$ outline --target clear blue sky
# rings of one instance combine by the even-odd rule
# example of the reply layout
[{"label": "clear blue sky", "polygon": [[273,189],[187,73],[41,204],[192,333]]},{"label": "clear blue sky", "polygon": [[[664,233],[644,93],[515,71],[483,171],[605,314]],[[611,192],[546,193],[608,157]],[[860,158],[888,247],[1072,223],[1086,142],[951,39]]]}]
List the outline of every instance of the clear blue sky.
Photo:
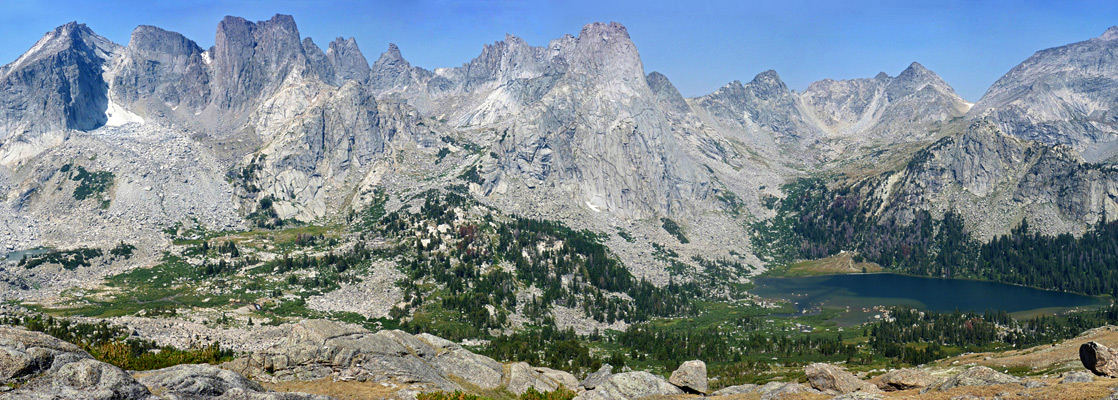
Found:
[{"label": "clear blue sky", "polygon": [[759,72],[774,68],[791,88],[801,90],[815,80],[871,77],[882,70],[894,76],[915,60],[939,74],[966,99],[975,102],[996,79],[1037,50],[1091,38],[1118,23],[1118,1],[787,1],[544,1],[456,0],[432,1],[332,2],[289,0],[255,1],[40,1],[0,0],[0,63],[12,62],[45,32],[74,19],[116,42],[126,45],[132,28],[143,23],[183,33],[204,47],[212,46],[216,24],[227,14],[260,21],[276,13],[293,14],[303,36],[310,36],[321,46],[338,36],[355,37],[370,63],[393,41],[412,64],[428,68],[457,66],[479,55],[482,45],[503,39],[505,33],[516,34],[536,46],[567,33],[577,34],[583,24],[595,21],[616,21],[626,25],[641,54],[647,72],[660,71],[669,77],[686,96],[704,95],[733,80],[748,81]]}]

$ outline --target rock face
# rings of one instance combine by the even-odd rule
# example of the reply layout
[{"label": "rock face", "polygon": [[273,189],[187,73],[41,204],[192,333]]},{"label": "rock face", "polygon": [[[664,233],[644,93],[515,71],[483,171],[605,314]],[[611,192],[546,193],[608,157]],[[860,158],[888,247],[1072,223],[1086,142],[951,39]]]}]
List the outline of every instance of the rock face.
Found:
[{"label": "rock face", "polygon": [[285,340],[271,349],[232,361],[226,366],[235,371],[261,379],[278,381],[313,380],[331,377],[336,380],[347,381],[351,380],[380,382],[389,381],[407,385],[410,390],[430,391],[435,390],[444,391],[465,390],[457,381],[462,380],[483,389],[495,389],[502,386],[513,393],[520,394],[531,388],[541,391],[551,391],[560,387],[577,388],[579,383],[570,373],[545,368],[533,367],[523,363],[515,363],[504,366],[494,360],[470,352],[446,340],[427,334],[416,336],[400,331],[382,331],[374,333],[358,327],[320,320],[310,320],[297,324]]},{"label": "rock face", "polygon": [[1002,373],[996,371],[988,367],[982,366],[976,366],[956,375],[933,387],[934,389],[943,391],[958,387],[998,385],[1007,384],[1021,384],[1022,380],[1018,378]]},{"label": "rock face", "polygon": [[637,372],[629,372],[612,375],[603,383],[592,390],[580,394],[576,399],[583,400],[610,400],[637,399],[652,396],[666,396],[683,394],[682,390],[662,378],[647,372],[641,371]]},{"label": "rock face", "polygon": [[552,40],[547,47],[534,47],[512,35],[484,48],[479,56],[460,68],[440,69],[434,74],[409,65],[394,45],[372,65],[372,86],[383,91],[377,98],[402,97],[424,114],[445,116],[451,126],[498,129],[501,133],[493,147],[495,159],[483,165],[484,193],[492,195],[501,183],[523,189],[557,190],[554,198],[569,199],[572,204],[598,211],[609,211],[623,217],[642,217],[695,209],[683,199],[705,199],[709,191],[709,181],[682,148],[669,116],[661,105],[683,112],[687,104],[666,79],[651,74],[647,81],[639,55],[624,26],[616,23],[594,23],[584,26],[578,35]]},{"label": "rock face", "polygon": [[72,22],[46,33],[27,53],[0,69],[0,108],[10,111],[0,116],[4,129],[0,134],[0,140],[6,142],[14,138],[30,142],[39,134],[63,130],[92,130],[105,124],[107,120],[105,112],[108,106],[107,85],[102,76],[103,67],[122,47],[96,34],[83,24]]},{"label": "rock face", "polygon": [[1118,377],[1118,351],[1105,346],[1096,342],[1091,341],[1083,344],[1079,350],[1080,359],[1085,368],[1097,375],[1111,377]]},{"label": "rock face", "polygon": [[909,163],[900,171],[888,172],[861,182],[862,199],[875,201],[872,210],[884,218],[894,218],[903,223],[909,223],[920,210],[927,210],[936,216],[950,210],[961,216],[974,236],[987,238],[1007,232],[1027,217],[1030,224],[1045,233],[1082,232],[1106,215],[1114,215],[1118,205],[1113,199],[1118,193],[1118,176],[1112,168],[1087,162],[1068,146],[1052,146],[1023,140],[1003,134],[993,123],[978,120],[958,134],[944,137],[914,155]]},{"label": "rock face", "polygon": [[1015,136],[1047,143],[1068,145],[1083,153],[1086,159],[1093,162],[1109,159],[1118,152],[1118,76],[1118,27],[1112,27],[1099,37],[1067,45],[1039,51],[1001,77],[972,108],[968,116],[972,118],[987,118],[993,121],[1004,131]]},{"label": "rock face", "polygon": [[805,367],[804,371],[810,385],[815,389],[827,394],[844,394],[856,392],[869,392],[874,393],[880,391],[877,387],[869,383],[859,379],[848,372],[829,364],[819,363],[814,363]]},{"label": "rock face", "polygon": [[132,33],[129,44],[113,67],[118,72],[111,82],[110,96],[118,103],[128,105],[136,112],[146,115],[173,114],[180,112],[192,116],[203,109],[211,99],[210,70],[203,55],[204,51],[193,41],[178,33],[151,26],[139,26]]},{"label": "rock face", "polygon": [[706,394],[709,390],[708,385],[706,364],[700,360],[693,360],[682,363],[671,375],[668,381],[672,384],[677,386],[689,392],[695,393]]},{"label": "rock face", "polygon": [[907,390],[927,387],[934,384],[937,380],[930,374],[921,370],[907,369],[899,369],[890,371],[874,379],[878,382],[878,388],[886,391]]}]

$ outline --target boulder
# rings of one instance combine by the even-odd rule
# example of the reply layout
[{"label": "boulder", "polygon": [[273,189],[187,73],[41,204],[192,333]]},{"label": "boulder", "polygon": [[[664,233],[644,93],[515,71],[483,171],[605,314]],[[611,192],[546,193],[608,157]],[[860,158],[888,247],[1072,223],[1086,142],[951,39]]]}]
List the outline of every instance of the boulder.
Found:
[{"label": "boulder", "polygon": [[871,393],[880,392],[877,387],[856,377],[848,372],[829,364],[821,363],[814,363],[805,367],[804,371],[810,385],[814,388],[826,394],[844,394],[856,392],[867,392]]},{"label": "boulder", "polygon": [[606,381],[612,374],[612,366],[608,364],[604,364],[597,371],[590,374],[582,381],[580,382],[580,386],[587,390],[592,390]]},{"label": "boulder", "polygon": [[1094,381],[1094,376],[1091,372],[1087,371],[1073,371],[1063,376],[1059,382],[1060,384],[1073,383],[1086,383]]},{"label": "boulder", "polygon": [[874,379],[880,389],[887,391],[905,390],[921,388],[927,387],[932,385],[936,382],[936,378],[924,371],[912,369],[899,369],[897,370],[892,370]]},{"label": "boulder", "polygon": [[578,380],[572,375],[562,371],[539,367],[533,367],[523,361],[506,365],[505,384],[507,390],[518,395],[522,394],[531,388],[541,392],[553,391],[561,387],[565,387],[572,390],[578,388]]},{"label": "boulder", "polygon": [[577,400],[610,400],[635,399],[653,396],[666,396],[683,394],[682,390],[660,377],[644,371],[628,372],[612,375],[604,382],[594,389],[583,393],[576,397]]},{"label": "boulder", "polygon": [[719,390],[713,393],[714,396],[722,396],[735,395],[746,394],[751,393],[758,390],[760,386],[753,384],[745,384],[741,385],[730,386]]},{"label": "boulder", "polygon": [[434,358],[434,366],[445,375],[458,377],[475,386],[485,389],[497,389],[502,383],[503,365],[490,358],[473,353],[459,347],[442,352]]},{"label": "boulder", "polygon": [[996,371],[988,367],[982,366],[976,366],[954,376],[935,386],[935,390],[948,390],[956,387],[975,386],[982,386],[1006,384],[1021,384],[1022,380],[1018,378],[1002,373]]},{"label": "boulder", "polygon": [[1080,359],[1085,368],[1097,375],[1111,377],[1118,377],[1118,350],[1111,349],[1097,342],[1092,341],[1081,345],[1079,351]]},{"label": "boulder", "polygon": [[331,397],[301,393],[268,391],[259,384],[231,371],[221,369],[211,365],[185,364],[152,371],[141,372],[136,374],[138,381],[163,397],[175,399],[195,399],[212,398],[233,399],[273,400],[329,400]]},{"label": "boulder", "polygon": [[821,392],[813,388],[808,387],[798,383],[774,382],[770,382],[756,389],[760,394],[760,400],[775,400],[780,399],[789,394],[820,394]]},{"label": "boulder", "polygon": [[690,393],[706,394],[708,391],[707,370],[704,362],[699,360],[691,360],[683,363],[672,373],[668,381],[673,384]]},{"label": "boulder", "polygon": [[562,387],[572,390],[578,389],[579,382],[575,376],[565,371],[557,370],[544,367],[537,367],[534,369],[544,377],[558,383]]}]

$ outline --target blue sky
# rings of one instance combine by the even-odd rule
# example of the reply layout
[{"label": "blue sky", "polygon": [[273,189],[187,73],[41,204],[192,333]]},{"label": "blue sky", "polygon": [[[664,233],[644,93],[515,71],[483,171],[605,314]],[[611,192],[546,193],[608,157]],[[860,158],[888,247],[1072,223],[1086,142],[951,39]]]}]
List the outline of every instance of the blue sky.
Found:
[{"label": "blue sky", "polygon": [[393,41],[412,64],[428,68],[458,66],[479,54],[483,44],[500,40],[509,32],[539,46],[566,33],[577,34],[583,24],[595,21],[616,21],[626,25],[641,54],[646,72],[661,71],[687,96],[704,95],[733,80],[748,81],[761,71],[774,68],[791,88],[801,90],[815,80],[871,77],[882,71],[894,76],[915,60],[939,74],[966,99],[975,102],[996,79],[1037,50],[1092,38],[1118,23],[1118,1],[815,1],[563,1],[459,0],[429,1],[330,2],[298,0],[246,1],[38,1],[0,0],[0,64],[12,61],[51,28],[76,19],[117,43],[126,44],[132,29],[144,23],[183,33],[204,47],[212,45],[217,22],[227,14],[260,21],[276,13],[293,14],[303,36],[311,36],[321,47],[337,36],[355,37],[370,63]]}]

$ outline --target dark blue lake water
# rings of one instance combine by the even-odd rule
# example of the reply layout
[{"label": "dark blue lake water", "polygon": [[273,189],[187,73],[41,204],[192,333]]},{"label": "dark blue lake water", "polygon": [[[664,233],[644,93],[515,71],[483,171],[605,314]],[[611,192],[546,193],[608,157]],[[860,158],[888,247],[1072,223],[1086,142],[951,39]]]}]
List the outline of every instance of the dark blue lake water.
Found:
[{"label": "dark blue lake water", "polygon": [[1047,312],[1052,313],[1079,307],[1090,307],[1105,304],[1105,300],[1087,296],[990,282],[958,279],[931,278],[882,273],[781,278],[755,278],[757,286],[751,293],[765,298],[780,299],[795,302],[798,310],[802,311],[820,307],[829,307],[858,309],[879,306],[903,305],[933,311],[953,311],[957,309],[967,311],[1004,310],[1011,313]]}]

